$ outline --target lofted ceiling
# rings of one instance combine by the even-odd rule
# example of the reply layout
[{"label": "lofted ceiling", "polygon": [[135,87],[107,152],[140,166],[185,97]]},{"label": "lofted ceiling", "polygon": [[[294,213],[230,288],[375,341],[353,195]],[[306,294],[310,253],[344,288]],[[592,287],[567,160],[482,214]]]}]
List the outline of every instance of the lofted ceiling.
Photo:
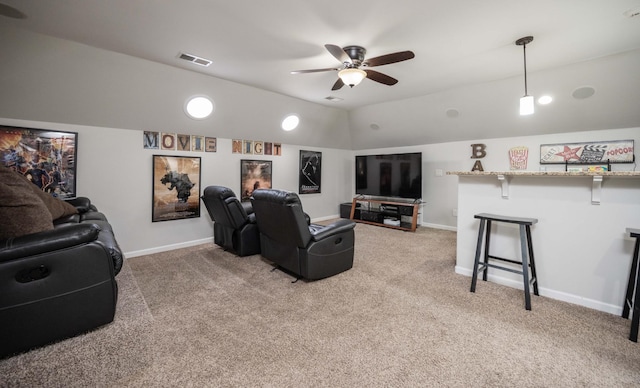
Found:
[{"label": "lofted ceiling", "polygon": [[[355,0],[337,3],[318,0],[229,1],[209,0],[0,0],[4,4],[22,12],[27,18],[18,19],[5,8],[0,8],[0,21],[32,31],[201,73],[332,107],[349,110],[354,149],[407,145],[481,138],[513,136],[513,127],[521,126],[520,135],[640,126],[639,100],[640,36],[640,16],[631,17],[640,7],[639,0],[396,0]],[[374,68],[399,80],[393,87],[366,79],[354,88],[330,89],[338,77],[335,71],[291,75],[292,70],[336,67],[341,64],[324,48],[325,44],[364,46],[368,58],[408,49],[415,53],[415,59]],[[534,40],[527,48],[527,69],[529,73],[529,90],[534,94],[549,93],[556,99],[549,107],[540,107],[529,123],[522,124],[517,114],[518,99],[524,94],[522,46],[515,46],[516,39],[533,34]],[[570,93],[586,85],[595,88],[592,106],[577,106]],[[211,59],[210,67],[203,67],[178,59],[181,52]],[[607,85],[625,85],[630,88],[616,92],[606,91]],[[635,100],[634,109],[628,108],[629,100]],[[342,99],[338,101],[326,100],[330,96]],[[585,120],[575,120],[584,112]],[[634,73],[620,74],[634,68]]]}]

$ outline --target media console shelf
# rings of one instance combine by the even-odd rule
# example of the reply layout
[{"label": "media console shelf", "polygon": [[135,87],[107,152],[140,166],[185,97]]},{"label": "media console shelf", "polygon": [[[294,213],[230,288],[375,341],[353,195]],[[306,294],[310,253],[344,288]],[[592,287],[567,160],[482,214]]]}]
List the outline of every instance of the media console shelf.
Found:
[{"label": "media console shelf", "polygon": [[414,232],[417,227],[417,222],[419,207],[419,203],[408,203],[369,199],[359,197],[355,197],[352,202],[350,219],[357,222]]}]

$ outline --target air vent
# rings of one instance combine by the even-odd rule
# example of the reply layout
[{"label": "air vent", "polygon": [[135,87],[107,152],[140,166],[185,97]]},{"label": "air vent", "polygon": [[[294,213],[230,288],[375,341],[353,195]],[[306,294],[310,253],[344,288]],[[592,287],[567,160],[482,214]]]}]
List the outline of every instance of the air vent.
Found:
[{"label": "air vent", "polygon": [[180,53],[179,58],[201,66],[207,67],[211,65],[212,61],[204,58],[189,54],[185,53]]},{"label": "air vent", "polygon": [[327,100],[336,102],[337,101],[342,101],[343,99],[338,97],[330,96],[324,98]]}]

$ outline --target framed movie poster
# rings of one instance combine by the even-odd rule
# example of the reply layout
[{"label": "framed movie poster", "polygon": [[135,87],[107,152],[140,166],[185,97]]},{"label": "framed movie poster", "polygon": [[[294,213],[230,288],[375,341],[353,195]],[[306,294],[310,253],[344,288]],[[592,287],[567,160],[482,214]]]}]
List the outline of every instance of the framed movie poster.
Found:
[{"label": "framed movie poster", "polygon": [[21,173],[29,178],[33,183],[44,191],[56,197],[63,198],[71,198],[76,197],[76,163],[78,134],[74,132],[69,132],[5,126],[0,126],[0,159],[2,164]]},{"label": "framed movie poster", "polygon": [[321,193],[321,162],[322,156],[321,152],[300,150],[299,186],[299,194],[306,194]]},{"label": "framed movie poster", "polygon": [[272,188],[272,161],[260,160],[242,160],[241,161],[241,201],[249,201],[254,190],[260,188]]},{"label": "framed movie poster", "polygon": [[200,217],[201,157],[194,157],[153,155],[153,189],[152,222],[175,220]]}]

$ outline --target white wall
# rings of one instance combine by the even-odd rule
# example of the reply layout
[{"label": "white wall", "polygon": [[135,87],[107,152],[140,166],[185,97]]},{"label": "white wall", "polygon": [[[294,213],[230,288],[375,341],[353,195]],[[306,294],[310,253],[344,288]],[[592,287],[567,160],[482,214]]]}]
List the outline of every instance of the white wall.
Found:
[{"label": "white wall", "polygon": [[314,147],[305,147],[283,144],[281,156],[231,154],[231,139],[218,138],[217,152],[185,152],[143,149],[143,135],[142,131],[7,119],[0,119],[0,125],[60,130],[78,132],[79,140],[77,155],[77,192],[79,196],[89,197],[99,210],[105,213],[112,224],[118,241],[127,257],[201,243],[211,238],[213,233],[212,224],[206,209],[202,206],[200,218],[151,223],[152,189],[152,155],[177,155],[201,157],[201,175],[202,183],[199,192],[209,185],[221,185],[229,187],[238,194],[240,190],[240,159],[261,159],[273,161],[272,187],[298,192],[299,150],[322,151],[322,193],[300,195],[304,209],[314,221],[338,216],[340,203],[350,200],[349,171],[344,168],[352,159],[352,151]]},{"label": "white wall", "polygon": [[[525,146],[529,148],[528,170],[537,171],[541,169],[539,152],[541,144],[631,139],[635,141],[637,155],[640,142],[640,128],[617,129],[577,132],[547,135],[480,140],[400,147],[381,148],[355,151],[353,155],[405,152],[423,152],[423,203],[419,220],[422,225],[452,230],[456,230],[457,218],[453,214],[458,207],[458,177],[454,175],[446,175],[446,171],[471,171],[476,160],[480,161],[485,171],[509,171],[508,149],[517,146]],[[486,144],[486,156],[481,159],[472,159],[472,144]],[[628,171],[636,169],[635,164],[617,164],[612,167],[613,171]],[[352,180],[350,186],[353,192],[355,185],[355,161],[351,161]],[[544,165],[547,171],[561,171],[565,167],[556,165]],[[441,176],[436,176],[436,170],[442,170],[445,174]]]},{"label": "white wall", "polygon": [[[479,213],[490,213],[518,217],[538,218],[538,223],[532,226],[532,239],[539,286],[541,295],[620,315],[622,309],[632,255],[634,242],[626,232],[626,227],[640,228],[640,177],[605,177],[601,191],[601,202],[598,206],[591,203],[592,177],[511,177],[509,187],[509,199],[502,199],[500,185],[496,176],[474,177],[461,176],[459,187],[459,210],[456,271],[471,277],[476,248],[479,221],[472,217]],[[490,255],[521,260],[518,226],[504,223],[494,223],[490,251]],[[522,289],[522,277],[508,272],[489,269],[489,280]],[[483,294],[482,285],[478,285],[476,293]],[[536,308],[535,298],[532,308]],[[513,303],[523,303],[519,300]]]}]

